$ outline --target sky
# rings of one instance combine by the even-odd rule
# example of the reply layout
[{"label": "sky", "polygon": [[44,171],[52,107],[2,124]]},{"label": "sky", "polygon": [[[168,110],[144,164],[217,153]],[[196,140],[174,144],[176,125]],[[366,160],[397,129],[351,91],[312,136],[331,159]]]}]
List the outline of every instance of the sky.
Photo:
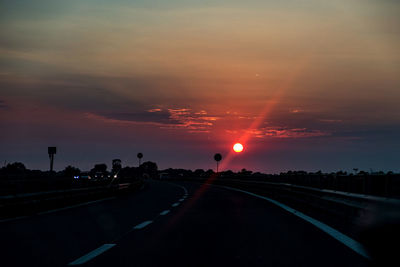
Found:
[{"label": "sky", "polygon": [[[22,161],[29,169],[49,169],[47,146],[57,146],[54,169],[61,170],[69,164],[88,171],[96,163],[106,163],[110,168],[112,159],[120,158],[124,166],[137,166],[136,153],[142,152],[145,160],[155,161],[160,168],[215,169],[213,154],[220,152],[223,157],[220,168],[238,170],[243,168],[268,173],[277,173],[290,170],[323,171],[327,172],[352,169],[393,171],[399,172],[400,144],[400,2],[395,0],[250,0],[246,1],[230,0],[171,0],[115,1],[93,0],[10,0],[0,0],[0,164]],[[242,142],[245,150],[238,155],[231,150],[234,142]]]}]

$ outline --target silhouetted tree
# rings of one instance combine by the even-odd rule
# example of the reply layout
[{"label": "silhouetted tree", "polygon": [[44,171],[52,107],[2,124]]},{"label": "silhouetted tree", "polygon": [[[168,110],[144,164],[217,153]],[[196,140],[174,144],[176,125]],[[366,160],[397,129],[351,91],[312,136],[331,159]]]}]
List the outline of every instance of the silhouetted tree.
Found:
[{"label": "silhouetted tree", "polygon": [[196,169],[193,174],[194,174],[194,176],[198,177],[202,177],[204,175],[205,171],[202,169]]},{"label": "silhouetted tree", "polygon": [[209,169],[204,173],[205,177],[209,177],[213,175],[214,174],[216,173],[211,169]]},{"label": "silhouetted tree", "polygon": [[121,160],[119,159],[114,159],[112,162],[112,173],[118,173],[122,168]]},{"label": "silhouetted tree", "polygon": [[158,173],[158,167],[156,163],[149,161],[148,161],[141,164],[140,168],[143,172],[143,174],[147,174],[148,176],[153,178],[157,177]]},{"label": "silhouetted tree", "polygon": [[5,166],[5,171],[11,173],[15,173],[22,172],[26,171],[26,168],[24,164],[20,162],[13,162],[15,163],[7,164],[6,168]]},{"label": "silhouetted tree", "polygon": [[368,172],[362,171],[361,170],[358,174],[358,175],[363,176],[367,176],[368,174]]},{"label": "silhouetted tree", "polygon": [[236,175],[235,174],[232,170],[227,170],[223,172],[222,175],[223,177],[232,178]]},{"label": "silhouetted tree", "polygon": [[142,176],[142,171],[137,167],[125,167],[121,169],[118,175],[121,179],[122,182],[128,182],[136,179]]},{"label": "silhouetted tree", "polygon": [[63,171],[64,176],[67,177],[72,177],[80,174],[81,171],[79,169],[69,165],[69,166],[66,167]]},{"label": "silhouetted tree", "polygon": [[101,164],[96,164],[92,170],[91,169],[91,173],[102,172],[106,172],[107,170],[107,165],[103,163]]},{"label": "silhouetted tree", "polygon": [[252,171],[246,170],[244,167],[239,173],[240,175],[245,176],[250,176],[252,173]]}]

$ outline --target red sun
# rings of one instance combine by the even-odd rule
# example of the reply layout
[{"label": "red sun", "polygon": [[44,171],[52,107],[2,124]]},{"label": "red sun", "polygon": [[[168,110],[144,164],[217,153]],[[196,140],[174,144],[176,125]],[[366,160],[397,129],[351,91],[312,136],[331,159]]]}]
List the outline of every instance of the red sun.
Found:
[{"label": "red sun", "polygon": [[242,152],[244,148],[242,144],[240,143],[235,143],[233,146],[233,150],[237,153],[238,153]]}]

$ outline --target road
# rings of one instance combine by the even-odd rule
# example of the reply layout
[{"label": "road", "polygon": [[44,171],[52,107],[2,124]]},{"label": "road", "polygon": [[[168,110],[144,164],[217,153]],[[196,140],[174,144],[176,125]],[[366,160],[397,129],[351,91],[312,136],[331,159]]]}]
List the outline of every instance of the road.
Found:
[{"label": "road", "polygon": [[211,185],[202,185],[197,183],[183,182],[148,181],[141,191],[129,195],[116,197],[69,209],[52,212],[0,223],[1,247],[0,266],[65,266],[69,265],[94,266],[367,266],[367,260],[349,248],[306,221],[263,199],[239,192]]}]

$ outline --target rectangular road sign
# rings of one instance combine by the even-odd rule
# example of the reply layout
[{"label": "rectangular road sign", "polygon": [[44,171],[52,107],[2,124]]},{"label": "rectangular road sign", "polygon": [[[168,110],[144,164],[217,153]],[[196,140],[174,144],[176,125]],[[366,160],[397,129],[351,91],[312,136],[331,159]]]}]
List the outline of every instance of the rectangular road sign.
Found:
[{"label": "rectangular road sign", "polygon": [[56,154],[56,147],[48,147],[48,154]]}]

